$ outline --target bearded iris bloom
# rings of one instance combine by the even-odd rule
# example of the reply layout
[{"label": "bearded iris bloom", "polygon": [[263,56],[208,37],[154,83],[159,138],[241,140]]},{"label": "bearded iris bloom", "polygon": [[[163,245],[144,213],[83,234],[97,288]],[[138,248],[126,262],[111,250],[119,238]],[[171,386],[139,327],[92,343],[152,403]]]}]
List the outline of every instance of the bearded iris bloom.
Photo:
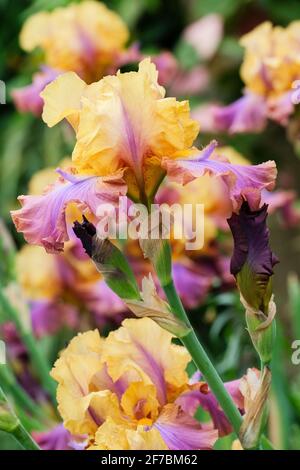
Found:
[{"label": "bearded iris bloom", "polygon": [[66,118],[72,126],[76,134],[76,143],[72,157],[73,173],[60,172],[62,179],[42,196],[21,196],[22,209],[12,214],[17,230],[23,232],[26,240],[30,243],[42,245],[49,251],[62,250],[64,241],[69,239],[65,221],[65,209],[71,201],[95,215],[99,204],[116,200],[125,192],[132,200],[142,202],[148,206],[153,201],[159,185],[166,174],[174,181],[185,184],[206,174],[219,176],[227,187],[232,209],[238,211],[242,201],[248,197],[259,199],[262,189],[272,190],[276,175],[275,163],[271,161],[255,166],[244,166],[232,164],[214,152],[217,144],[213,142],[201,151],[192,145],[198,134],[198,124],[190,118],[188,101],[179,102],[174,98],[165,98],[165,91],[158,83],[158,72],[148,58],[140,63],[139,72],[119,73],[114,76],[108,76],[89,86],[73,72],[60,76],[45,89],[42,95],[45,102],[43,118],[50,127]]},{"label": "bearded iris bloom", "polygon": [[[211,449],[218,436],[217,424],[221,411],[203,382],[190,384],[185,369],[191,357],[183,347],[171,343],[172,335],[148,318],[124,320],[122,328],[110,333],[107,339],[102,339],[97,331],[92,331],[81,334],[74,338],[55,364],[51,374],[58,383],[57,397],[59,405],[59,411],[63,419],[65,428],[73,435],[86,435],[88,448],[100,450],[154,449],[159,450],[167,449],[176,450]],[[202,397],[205,409],[212,413],[213,422],[203,425],[193,417],[195,410],[201,403]],[[239,390],[239,380],[228,386],[239,408],[243,406],[243,397]],[[227,434],[231,427],[227,421]],[[221,432],[224,432],[224,421]]]},{"label": "bearded iris bloom", "polygon": [[75,71],[85,80],[90,83],[102,77],[108,73],[113,73],[120,67],[129,63],[138,61],[141,55],[136,45],[126,48],[129,37],[128,28],[119,15],[106,7],[103,3],[91,0],[87,0],[80,3],[54,9],[53,11],[41,11],[29,17],[24,24],[20,36],[20,47],[27,52],[32,52],[38,48],[42,51],[43,59],[40,72],[34,75],[32,84],[20,89],[13,90],[12,95],[18,109],[22,112],[30,111],[37,115],[41,114],[43,107],[43,101],[40,94],[47,84],[51,82],[58,75],[68,71]]},{"label": "bearded iris bloom", "polygon": [[92,80],[102,75],[105,69],[113,64],[117,57],[124,49],[129,37],[129,32],[125,24],[118,14],[108,9],[103,3],[89,0],[63,8],[57,8],[50,12],[40,12],[32,16],[25,22],[20,35],[20,44],[25,51],[30,52],[38,47],[42,49],[45,62],[48,66],[61,72],[74,70],[87,80]]},{"label": "bearded iris bloom", "polygon": [[242,37],[240,43],[245,49],[244,59],[241,68],[241,77],[245,84],[245,91],[244,96],[228,106],[217,106],[212,109],[213,120],[215,130],[223,131],[227,130],[231,133],[248,132],[257,132],[263,129],[266,124],[267,118],[271,119],[283,125],[287,124],[289,118],[294,111],[294,106],[292,98],[293,90],[293,85],[300,78],[299,65],[300,37],[300,21],[294,21],[285,28],[278,26],[274,26],[269,22],[264,22]]}]

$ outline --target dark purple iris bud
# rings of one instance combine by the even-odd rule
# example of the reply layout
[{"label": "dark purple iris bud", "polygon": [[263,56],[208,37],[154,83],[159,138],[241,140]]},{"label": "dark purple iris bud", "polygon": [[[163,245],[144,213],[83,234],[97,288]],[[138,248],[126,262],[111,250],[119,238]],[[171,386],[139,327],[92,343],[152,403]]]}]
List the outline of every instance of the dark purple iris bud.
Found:
[{"label": "dark purple iris bud", "polygon": [[96,234],[96,229],[94,225],[83,215],[83,222],[81,223],[77,221],[75,221],[73,226],[73,230],[75,234],[81,241],[83,247],[88,255],[88,256],[92,257],[93,251],[93,238]]},{"label": "dark purple iris bud", "polygon": [[272,294],[272,283],[273,269],[278,260],[271,250],[269,243],[269,230],[266,223],[268,206],[265,203],[260,209],[252,211],[247,202],[243,202],[239,214],[233,213],[231,217],[228,221],[234,240],[234,250],[231,262],[231,273],[235,276],[240,291],[243,297],[250,307],[255,310],[263,312],[267,317],[269,309],[269,304]]}]

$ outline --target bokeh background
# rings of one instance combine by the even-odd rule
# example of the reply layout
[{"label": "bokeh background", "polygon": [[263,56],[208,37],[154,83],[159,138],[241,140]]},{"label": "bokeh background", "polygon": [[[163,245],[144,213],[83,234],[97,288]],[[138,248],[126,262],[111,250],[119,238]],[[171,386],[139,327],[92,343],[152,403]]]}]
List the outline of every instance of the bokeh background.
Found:
[{"label": "bokeh background", "polygon": [[[183,69],[187,71],[201,64],[205,65],[209,77],[208,85],[190,99],[192,108],[210,101],[229,103],[240,97],[243,84],[238,73],[244,52],[238,43],[238,38],[263,21],[269,20],[276,24],[285,26],[295,19],[300,19],[300,4],[298,0],[263,0],[259,1],[243,0],[112,0],[103,2],[119,13],[130,29],[132,42],[138,41],[144,54],[156,54],[167,49],[174,54]],[[71,154],[74,142],[72,135],[64,126],[57,126],[50,129],[38,118],[28,113],[22,114],[17,111],[11,99],[11,91],[29,83],[40,62],[39,52],[28,55],[19,48],[19,33],[23,23],[32,14],[41,10],[48,10],[71,3],[67,0],[14,0],[0,0],[1,27],[0,32],[0,79],[5,82],[7,104],[0,106],[0,216],[7,233],[1,231],[0,250],[0,277],[2,285],[7,285],[15,276],[14,252],[18,251],[24,243],[22,235],[16,233],[10,217],[10,210],[18,208],[17,195],[27,193],[29,180],[37,171],[47,167],[55,167],[64,156]],[[284,226],[276,212],[270,219],[272,248],[280,260],[274,280],[274,289],[278,312],[278,340],[274,351],[273,380],[269,435],[280,449],[300,449],[300,365],[293,365],[291,361],[291,344],[296,339],[300,339],[300,288],[297,276],[300,272],[300,235],[299,224],[291,228]],[[220,291],[216,282],[199,307],[191,310],[192,321],[223,377],[229,379],[239,376],[249,364],[259,366],[245,329],[244,316],[235,286]],[[200,132],[199,142],[203,145],[215,136],[222,145],[230,145],[254,163],[275,159],[279,170],[278,186],[282,189],[293,190],[300,196],[300,134],[294,122],[287,129],[271,122],[263,133],[232,136],[224,135],[213,136]],[[224,32],[216,53],[207,60],[198,56],[193,48],[184,41],[182,34],[188,25],[198,19],[212,13],[217,13],[222,17]],[[14,244],[13,253],[7,250],[5,239],[8,232]],[[0,435],[0,448],[11,447],[12,443]],[[67,335],[61,340],[57,340],[55,355]],[[191,98],[183,94],[179,98]]]}]

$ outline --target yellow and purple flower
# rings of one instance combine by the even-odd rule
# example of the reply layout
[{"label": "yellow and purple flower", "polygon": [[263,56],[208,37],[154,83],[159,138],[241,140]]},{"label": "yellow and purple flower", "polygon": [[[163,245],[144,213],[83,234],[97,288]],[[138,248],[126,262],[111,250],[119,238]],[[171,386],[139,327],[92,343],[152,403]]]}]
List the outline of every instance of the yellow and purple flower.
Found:
[{"label": "yellow and purple flower", "polygon": [[241,69],[241,77],[245,84],[244,96],[228,106],[216,106],[211,109],[212,117],[212,126],[215,131],[227,131],[231,133],[248,132],[256,132],[262,130],[266,124],[268,118],[280,123],[286,125],[295,108],[292,97],[294,85],[300,77],[299,67],[300,59],[300,21],[294,21],[285,28],[278,26],[274,26],[269,22],[264,22],[242,37],[240,43],[245,49],[244,59]]},{"label": "yellow and purple flower", "polygon": [[[81,334],[74,338],[55,364],[51,374],[58,383],[57,396],[60,413],[63,419],[65,428],[73,435],[87,435],[88,449],[107,450],[147,449],[162,450],[166,449],[177,450],[211,449],[219,435],[218,430],[219,421],[216,417],[222,412],[204,382],[189,384],[186,367],[190,360],[190,356],[184,348],[172,343],[172,335],[148,318],[124,320],[122,328],[110,333],[107,339],[102,339],[96,330]],[[206,410],[210,413],[213,422],[202,424],[194,418],[195,411],[202,399]],[[239,380],[230,387],[238,406],[243,408],[243,398],[239,390]],[[222,421],[221,434],[230,432],[230,426]],[[189,395],[194,390],[197,396]]]},{"label": "yellow and purple flower", "polygon": [[165,98],[165,90],[157,83],[158,75],[154,65],[146,59],[140,63],[138,72],[120,73],[114,76],[108,76],[96,83],[88,85],[75,74],[71,72],[60,76],[41,93],[45,102],[43,118],[50,127],[66,118],[74,128],[76,135],[76,143],[72,157],[74,168],[73,174],[60,171],[62,178],[42,196],[20,196],[21,209],[12,213],[14,222],[18,230],[23,232],[28,243],[42,245],[49,251],[61,250],[65,241],[69,238],[66,222],[65,209],[70,202],[74,202],[82,208],[96,215],[97,207],[104,202],[113,202],[126,193],[132,200],[142,202],[148,206],[152,201],[163,178],[167,174],[171,180],[185,184],[204,175],[220,177],[226,186],[233,210],[238,211],[244,199],[250,198],[259,201],[261,191],[274,189],[276,174],[275,162],[270,161],[256,166],[232,164],[214,152],[217,145],[214,141],[201,151],[192,146],[198,134],[198,124],[190,118],[188,101],[177,102],[175,98]]},{"label": "yellow and purple flower", "polygon": [[140,52],[135,45],[126,49],[126,45],[129,38],[129,31],[122,19],[117,13],[107,8],[105,4],[97,1],[86,0],[79,3],[57,8],[51,11],[41,11],[28,18],[23,26],[20,35],[20,46],[27,52],[31,52],[38,48],[43,52],[43,60],[42,71],[33,76],[33,83],[26,87],[13,91],[12,95],[18,109],[23,112],[30,111],[37,115],[41,114],[43,106],[43,101],[40,94],[47,84],[60,74],[69,71],[74,71],[89,83],[99,79],[108,73],[113,73],[120,67],[130,62],[137,62],[140,58]]}]

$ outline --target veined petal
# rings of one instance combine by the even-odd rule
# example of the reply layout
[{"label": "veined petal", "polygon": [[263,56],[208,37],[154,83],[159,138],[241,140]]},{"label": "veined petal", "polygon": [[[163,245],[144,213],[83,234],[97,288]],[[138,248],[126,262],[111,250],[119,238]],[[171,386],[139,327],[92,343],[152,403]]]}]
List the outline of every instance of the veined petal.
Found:
[{"label": "veined petal", "polygon": [[221,177],[228,188],[233,206],[233,210],[238,210],[244,199],[251,198],[251,201],[259,201],[260,197],[260,193],[264,188],[268,190],[273,189],[277,172],[275,162],[271,161],[257,165],[246,165],[232,164],[223,158],[222,159],[213,153],[217,145],[216,141],[212,141],[208,146],[203,149],[200,153],[192,158],[163,159],[162,166],[167,170],[169,177],[173,180],[182,184],[185,184],[193,180],[206,174]]},{"label": "veined petal", "polygon": [[18,231],[23,232],[25,238],[28,243],[44,246],[48,252],[62,251],[64,243],[69,239],[66,220],[66,209],[69,203],[74,202],[84,211],[88,210],[96,215],[97,207],[102,203],[117,203],[119,195],[126,193],[126,187],[119,173],[113,177],[102,178],[92,177],[79,177],[62,172],[63,179],[52,186],[44,195],[38,196],[19,196],[22,208],[11,213],[13,220]]},{"label": "veined petal", "polygon": [[20,35],[20,46],[27,51],[31,51],[38,46],[44,52],[44,60],[49,65],[64,71],[75,71],[90,81],[98,79],[106,73],[108,69],[115,65],[116,57],[121,54],[129,36],[128,28],[119,15],[115,12],[107,8],[105,4],[97,1],[88,0],[78,3],[74,3],[62,8],[55,8],[50,12],[40,12],[29,17],[25,22]]},{"label": "veined petal", "polygon": [[175,404],[167,404],[164,408],[154,426],[160,433],[170,450],[208,450],[212,448],[218,438],[218,434],[217,430],[209,430],[203,429],[198,421],[183,411],[181,407]]}]

